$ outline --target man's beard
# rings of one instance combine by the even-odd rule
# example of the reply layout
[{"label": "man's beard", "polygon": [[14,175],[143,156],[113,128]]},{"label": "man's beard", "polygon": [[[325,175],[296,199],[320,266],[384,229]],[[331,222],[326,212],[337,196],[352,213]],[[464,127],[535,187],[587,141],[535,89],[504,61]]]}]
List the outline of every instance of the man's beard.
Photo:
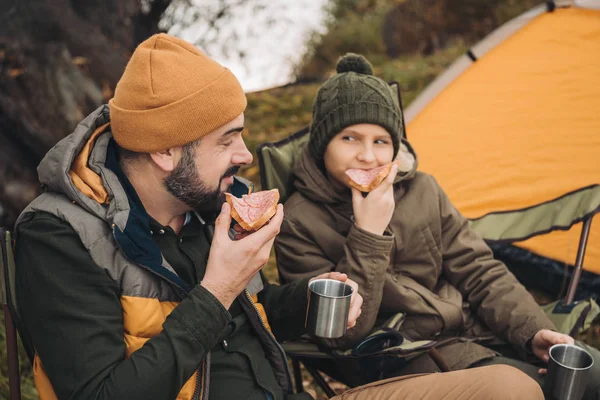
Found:
[{"label": "man's beard", "polygon": [[225,201],[225,194],[221,190],[221,184],[223,179],[235,175],[239,170],[239,166],[229,167],[219,180],[216,190],[207,189],[206,184],[201,180],[197,170],[193,155],[193,150],[184,148],[181,159],[178,165],[164,181],[164,185],[168,192],[186,204],[194,210],[201,212],[211,212],[219,210]]}]

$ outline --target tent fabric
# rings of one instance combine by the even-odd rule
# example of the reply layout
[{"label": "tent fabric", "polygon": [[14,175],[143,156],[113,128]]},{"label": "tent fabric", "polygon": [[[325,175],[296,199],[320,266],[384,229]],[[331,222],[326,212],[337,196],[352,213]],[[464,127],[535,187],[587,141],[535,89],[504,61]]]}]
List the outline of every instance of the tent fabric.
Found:
[{"label": "tent fabric", "polygon": [[[542,256],[574,264],[583,216],[599,212],[600,206],[600,11],[573,7],[546,12],[537,8],[499,29],[472,49],[478,60],[465,67],[461,60],[434,82],[435,90],[428,89],[406,110],[408,136],[420,159],[420,169],[435,176],[458,209],[472,221],[473,226],[486,240],[521,240],[535,234],[539,235],[515,244]],[[600,216],[593,219],[583,268],[600,275]],[[551,229],[563,229],[544,234]]]},{"label": "tent fabric", "polygon": [[[410,104],[405,113],[406,120],[410,121],[434,98],[450,83],[472,65],[473,60],[467,55],[463,55],[456,60],[445,72],[440,75],[420,93],[418,97]],[[473,56],[478,59],[484,55],[490,50],[527,24],[533,19],[547,11],[546,5],[541,5],[509,21],[491,33],[483,40],[473,46],[470,50]]]}]

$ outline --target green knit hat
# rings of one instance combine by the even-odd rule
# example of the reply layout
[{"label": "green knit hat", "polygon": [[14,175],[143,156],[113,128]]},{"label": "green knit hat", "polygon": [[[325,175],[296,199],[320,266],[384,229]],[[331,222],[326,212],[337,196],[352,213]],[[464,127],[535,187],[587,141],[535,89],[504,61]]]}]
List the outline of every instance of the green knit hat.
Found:
[{"label": "green knit hat", "polygon": [[338,73],[326,81],[320,88],[313,106],[313,116],[310,128],[310,137],[308,147],[309,153],[320,166],[323,161],[323,157],[327,146],[334,136],[349,126],[366,123],[379,125],[384,128],[390,133],[394,148],[394,159],[397,155],[402,132],[402,118],[397,96],[386,82],[374,76],[371,64],[361,55],[348,53],[339,60],[336,69]]}]

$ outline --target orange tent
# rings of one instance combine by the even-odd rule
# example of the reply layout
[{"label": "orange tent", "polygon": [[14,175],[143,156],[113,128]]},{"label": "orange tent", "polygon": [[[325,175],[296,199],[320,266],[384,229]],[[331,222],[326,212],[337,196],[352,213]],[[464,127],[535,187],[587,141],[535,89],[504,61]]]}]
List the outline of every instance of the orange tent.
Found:
[{"label": "orange tent", "polygon": [[475,46],[425,89],[406,111],[407,136],[419,156],[420,169],[434,175],[459,210],[470,219],[474,229],[490,242],[507,242],[547,258],[574,265],[584,218],[592,221],[583,268],[600,275],[600,217],[592,218],[600,209],[600,0],[588,0],[563,8],[538,7],[505,24]]}]

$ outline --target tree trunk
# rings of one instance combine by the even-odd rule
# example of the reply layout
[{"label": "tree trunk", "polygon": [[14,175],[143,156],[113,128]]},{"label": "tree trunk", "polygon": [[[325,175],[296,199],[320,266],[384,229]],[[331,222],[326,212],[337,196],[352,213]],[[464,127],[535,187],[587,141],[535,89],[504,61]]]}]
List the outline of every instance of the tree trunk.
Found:
[{"label": "tree trunk", "polygon": [[72,131],[81,119],[110,98],[132,52],[140,42],[158,31],[158,21],[172,0],[144,1],[132,0],[0,0],[1,17],[0,46],[0,226],[12,227],[19,213],[39,192],[36,169],[43,156],[53,145]]}]

